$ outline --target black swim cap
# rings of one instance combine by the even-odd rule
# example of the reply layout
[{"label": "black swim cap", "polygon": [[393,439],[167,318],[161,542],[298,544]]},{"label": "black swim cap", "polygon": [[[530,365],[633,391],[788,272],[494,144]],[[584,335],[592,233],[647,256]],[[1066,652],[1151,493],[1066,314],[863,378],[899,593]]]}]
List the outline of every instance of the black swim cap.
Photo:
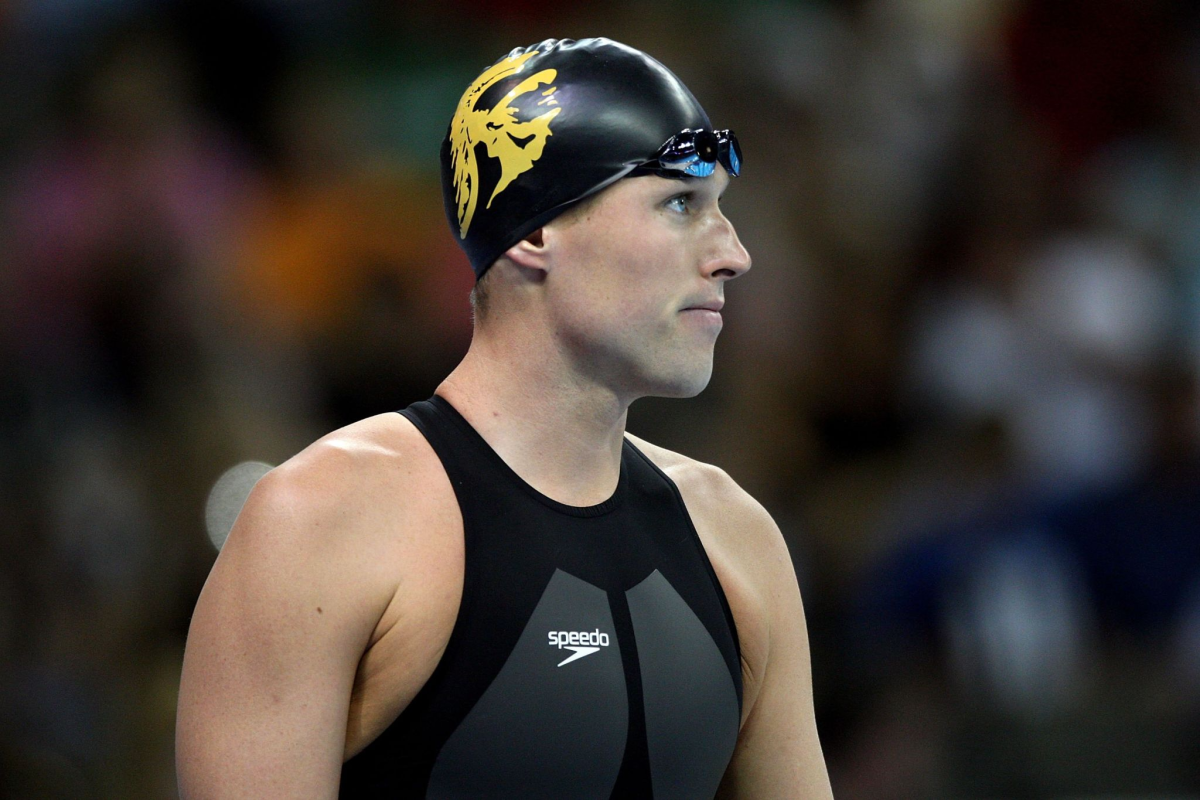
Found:
[{"label": "black swim cap", "polygon": [[686,129],[712,130],[709,118],[687,87],[661,63],[638,50],[605,38],[549,40],[513,51],[477,77],[462,96],[441,149],[442,193],[447,217],[478,278],[510,247],[584,198],[610,185],[652,158],[668,139]]}]

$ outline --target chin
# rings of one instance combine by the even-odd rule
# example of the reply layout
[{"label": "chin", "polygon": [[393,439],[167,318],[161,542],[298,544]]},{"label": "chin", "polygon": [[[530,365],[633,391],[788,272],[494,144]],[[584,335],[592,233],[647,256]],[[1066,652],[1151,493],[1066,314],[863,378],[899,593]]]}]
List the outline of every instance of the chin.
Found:
[{"label": "chin", "polygon": [[696,370],[688,374],[664,375],[657,375],[651,390],[647,392],[647,396],[683,399],[694,397],[698,395],[706,388],[710,381],[712,373],[712,365],[710,361],[703,370]]}]

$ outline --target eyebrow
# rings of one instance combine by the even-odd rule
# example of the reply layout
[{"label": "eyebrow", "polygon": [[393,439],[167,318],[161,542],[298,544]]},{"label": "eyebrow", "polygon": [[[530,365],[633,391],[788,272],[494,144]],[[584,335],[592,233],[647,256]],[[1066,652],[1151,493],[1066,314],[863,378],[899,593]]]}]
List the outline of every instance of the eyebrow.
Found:
[{"label": "eyebrow", "polygon": [[[679,180],[683,183],[684,191],[693,192],[709,185],[706,181],[712,180],[713,176],[708,177],[685,176],[674,180]],[[720,200],[728,189],[731,183],[731,179],[726,179],[725,185],[718,191],[714,190],[716,199]]]},{"label": "eyebrow", "polygon": [[[708,185],[708,182],[716,177],[714,176],[701,177],[689,175],[682,176],[668,179],[673,181],[680,182],[684,185],[690,188],[694,188]],[[732,180],[727,178],[725,185],[721,190],[719,194],[723,194],[728,188]]]}]

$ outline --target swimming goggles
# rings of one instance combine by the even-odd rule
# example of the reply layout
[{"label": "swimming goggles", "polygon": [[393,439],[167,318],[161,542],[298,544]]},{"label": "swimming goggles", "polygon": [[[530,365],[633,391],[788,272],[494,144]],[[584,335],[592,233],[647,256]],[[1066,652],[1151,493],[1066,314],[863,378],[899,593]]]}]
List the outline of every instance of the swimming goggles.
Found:
[{"label": "swimming goggles", "polygon": [[743,156],[734,131],[726,129],[716,131],[685,129],[667,140],[652,159],[637,167],[632,174],[656,174],[663,177],[678,178],[686,176],[707,177],[713,174],[717,161],[721,163],[731,177],[738,177]]}]

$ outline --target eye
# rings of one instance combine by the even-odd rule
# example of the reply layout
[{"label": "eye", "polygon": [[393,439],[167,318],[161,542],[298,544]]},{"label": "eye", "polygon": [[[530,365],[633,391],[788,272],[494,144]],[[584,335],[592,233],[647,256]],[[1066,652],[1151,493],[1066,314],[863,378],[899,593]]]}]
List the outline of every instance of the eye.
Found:
[{"label": "eye", "polygon": [[666,207],[676,212],[685,214],[689,212],[692,195],[689,191],[672,197],[665,203]]}]

